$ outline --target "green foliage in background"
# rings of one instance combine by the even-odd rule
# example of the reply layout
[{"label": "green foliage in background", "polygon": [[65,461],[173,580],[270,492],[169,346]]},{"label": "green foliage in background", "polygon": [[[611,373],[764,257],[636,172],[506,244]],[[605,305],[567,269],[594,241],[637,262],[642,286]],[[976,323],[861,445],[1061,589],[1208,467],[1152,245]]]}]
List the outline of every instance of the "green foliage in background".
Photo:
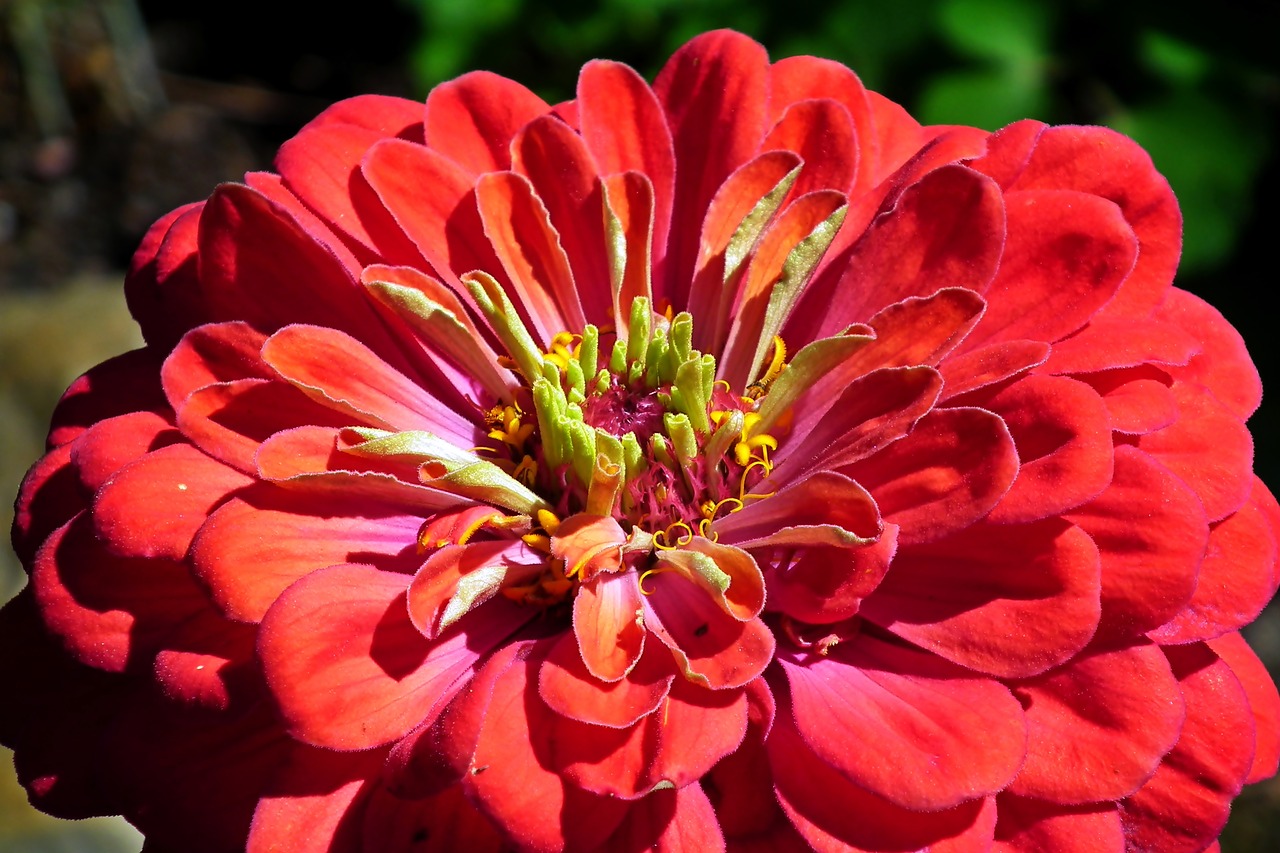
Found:
[{"label": "green foliage in background", "polygon": [[1055,123],[1100,123],[1130,134],[1149,150],[1179,196],[1187,225],[1182,274],[1210,273],[1229,256],[1250,209],[1251,190],[1275,138],[1274,106],[1280,81],[1263,35],[1253,50],[1240,48],[1251,24],[1239,14],[1182,16],[1157,0],[1119,4],[1097,0],[792,0],[782,3],[744,0],[603,0],[596,4],[558,0],[399,0],[418,12],[423,28],[411,61],[422,95],[433,85],[474,68],[487,68],[524,81],[552,101],[568,98],[579,65],[596,56],[622,59],[650,77],[674,48],[699,31],[728,25],[762,40],[774,57],[806,53],[834,58],[854,67],[867,85],[900,102],[927,123],[966,123],[991,129],[1031,116]]}]

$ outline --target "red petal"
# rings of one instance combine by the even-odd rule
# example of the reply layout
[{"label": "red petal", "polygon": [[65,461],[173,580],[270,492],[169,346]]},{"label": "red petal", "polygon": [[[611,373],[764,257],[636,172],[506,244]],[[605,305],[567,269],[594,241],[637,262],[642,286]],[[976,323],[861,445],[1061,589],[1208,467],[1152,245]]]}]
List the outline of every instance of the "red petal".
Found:
[{"label": "red petal", "polygon": [[1026,525],[995,525],[983,523],[939,542],[900,550],[882,584],[862,604],[861,615],[895,634],[963,666],[1004,677],[1024,677],[1037,674],[1066,661],[1084,647],[1096,630],[1099,617],[1099,565],[1097,548],[1082,530],[1055,519]]},{"label": "red petal", "polygon": [[856,182],[835,189],[858,191],[870,188],[879,152],[874,133],[872,112],[866,92],[857,76],[845,66],[834,61],[808,56],[784,58],[770,67],[770,108],[772,120],[777,121],[794,104],[812,99],[833,99],[845,108],[853,133],[840,157],[848,158],[856,176]]},{"label": "red petal", "polygon": [[196,617],[210,605],[180,562],[111,555],[94,535],[90,518],[84,513],[54,532],[37,554],[32,570],[32,585],[46,624],[73,657],[90,666],[110,672],[147,671],[156,652],[163,647],[164,641],[183,621]]},{"label": "red petal", "polygon": [[23,479],[15,504],[12,534],[13,549],[28,572],[37,551],[49,535],[87,507],[92,497],[83,487],[70,460],[73,445],[65,444],[53,449],[34,464]]},{"label": "red petal", "polygon": [[615,682],[625,677],[640,658],[644,645],[645,633],[640,588],[633,574],[601,573],[590,582],[582,585],[578,590],[573,605],[574,634],[586,669],[596,678],[606,682]]},{"label": "red petal", "polygon": [[910,434],[879,453],[850,466],[845,472],[871,491],[884,519],[900,527],[899,544],[905,546],[933,541],[963,529],[985,516],[1008,491],[1018,472],[1018,454],[1002,419],[982,409],[957,408],[930,412],[920,420]]},{"label": "red petal", "polygon": [[1253,763],[1254,739],[1240,736],[1254,725],[1245,693],[1228,666],[1203,644],[1165,648],[1186,700],[1187,718],[1177,745],[1166,757],[1154,775],[1137,793],[1121,802],[1121,815],[1129,848],[1175,852],[1201,850],[1218,836],[1228,817],[1231,802],[1240,791]]},{"label": "red petal", "polygon": [[121,468],[157,449],[177,442],[181,438],[168,419],[151,412],[137,412],[100,421],[80,436],[71,446],[71,462],[85,490],[95,492]]},{"label": "red petal", "polygon": [[613,851],[669,853],[724,853],[725,842],[716,814],[701,787],[695,784],[675,790],[657,791],[633,803],[625,819],[603,848]]},{"label": "red petal", "polygon": [[858,150],[854,127],[848,111],[838,101],[822,98],[791,103],[769,132],[761,146],[764,150],[790,150],[800,155],[805,165],[789,193],[789,199],[795,199],[816,190],[831,189],[844,193],[848,191],[857,172]]},{"label": "red petal", "polygon": [[518,130],[533,119],[550,111],[549,105],[519,83],[486,71],[473,71],[434,88],[426,101],[425,132],[427,145],[452,159],[473,175],[510,168],[510,142]]},{"label": "red petal", "polygon": [[188,332],[169,354],[161,370],[161,378],[167,400],[176,411],[193,392],[209,385],[248,378],[270,379],[275,375],[261,359],[260,353],[267,336],[242,321],[204,325]]},{"label": "red petal", "polygon": [[1171,620],[1148,634],[1152,639],[1163,644],[1178,644],[1210,639],[1241,628],[1255,620],[1272,596],[1272,569],[1277,557],[1276,533],[1263,511],[1251,496],[1251,500],[1233,514],[1211,526],[1194,593],[1188,605]]},{"label": "red petal", "polygon": [[467,798],[459,786],[454,786],[434,796],[417,799],[402,799],[380,787],[373,792],[365,809],[363,842],[358,849],[362,853],[400,853],[411,850],[415,853],[505,853],[511,848],[491,822],[485,818]]},{"label": "red petal", "polygon": [[948,402],[961,395],[1003,382],[1042,364],[1050,357],[1051,346],[1041,341],[1018,340],[994,344],[949,357],[938,366],[944,378],[944,389],[941,399]]},{"label": "red petal", "polygon": [[353,564],[323,568],[304,577],[284,592],[265,614],[260,628],[258,651],[269,684],[292,736],[308,744],[339,750],[364,749],[393,741],[411,731],[488,649],[508,636],[513,627],[497,613],[487,613],[438,642],[427,641],[410,622],[404,598],[410,577]]},{"label": "red petal", "polygon": [[[973,800],[945,810],[918,811],[905,809],[852,782],[834,766],[823,759],[800,733],[788,714],[783,713],[766,744],[779,802],[790,820],[812,848],[825,853],[843,853],[847,851],[918,850],[940,840],[961,835],[981,819],[984,800]],[[914,754],[920,748],[912,742],[907,754]]]},{"label": "red petal", "polygon": [[530,551],[524,543],[517,540],[486,540],[463,545],[447,545],[430,556],[414,576],[408,590],[407,606],[409,618],[416,628],[428,639],[435,640],[453,624],[493,597],[504,583],[537,576],[544,563],[542,557]]},{"label": "red petal", "polygon": [[1185,365],[1201,348],[1201,344],[1193,337],[1169,322],[1147,318],[1128,318],[1118,319],[1096,316],[1083,330],[1067,339],[1054,344],[1052,354],[1045,366],[1045,372],[1060,374],[1102,371],[1118,367],[1130,367],[1148,363],[1167,365]]},{"label": "red petal", "polygon": [[411,571],[422,558],[416,552],[416,536],[421,516],[393,513],[370,506],[365,515],[343,515],[331,502],[290,495],[267,487],[250,489],[219,507],[201,527],[191,547],[191,561],[196,573],[222,611],[232,619],[259,622],[271,604],[293,582],[319,568],[353,561],[368,562],[385,570]]},{"label": "red petal", "polygon": [[679,48],[659,73],[653,88],[667,115],[676,159],[675,192],[676,206],[667,243],[666,261],[655,279],[655,298],[667,297],[674,306],[683,307],[698,245],[699,226],[710,201],[727,176],[756,153],[765,130],[768,71],[767,54],[762,46],[742,34],[721,30],[700,35]]},{"label": "red petal", "polygon": [[578,289],[587,321],[597,324],[608,324],[612,319],[610,292],[602,283],[609,281],[610,273],[605,247],[606,239],[602,209],[603,200],[596,166],[581,137],[556,117],[544,116],[531,122],[520,131],[512,143],[513,170],[529,179],[536,194],[546,206],[552,227],[558,235],[575,281],[597,283]]},{"label": "red petal", "polygon": [[1117,808],[1110,803],[1072,807],[1067,807],[1005,794],[998,797],[998,820],[993,853],[1039,853],[1050,850],[1066,853],[1092,853],[1096,851],[1125,849],[1125,840]]},{"label": "red petal", "polygon": [[1211,390],[1216,398],[1241,420],[1245,420],[1257,409],[1262,397],[1261,380],[1240,335],[1217,310],[1193,294],[1171,287],[1165,300],[1154,315],[1173,324],[1197,340],[1203,349],[1182,368],[1171,371],[1177,379],[1202,385]]},{"label": "red petal", "polygon": [[568,329],[580,329],[586,322],[570,265],[559,238],[550,221],[548,210],[527,179],[512,172],[498,172],[481,176],[476,185],[476,199],[485,232],[513,286],[511,297],[534,338],[543,346],[549,346],[553,335]]},{"label": "red petal", "polygon": [[483,268],[497,275],[500,268],[492,247],[485,237],[474,202],[473,177],[451,160],[435,151],[400,140],[384,140],[371,148],[362,163],[361,172],[397,223],[432,267],[439,278],[464,293],[457,280],[459,273]]},{"label": "red petal", "polygon": [[72,440],[98,421],[118,415],[144,410],[162,413],[168,408],[158,380],[159,357],[152,349],[138,349],[114,357],[95,366],[71,383],[55,407],[47,440],[49,448],[58,447]]},{"label": "red petal", "polygon": [[1130,434],[1143,434],[1164,428],[1174,423],[1178,416],[1177,406],[1169,387],[1171,383],[1168,374],[1150,364],[1134,368],[1123,368],[1074,377],[1086,382],[1098,392],[1107,408],[1113,431]]},{"label": "red petal", "polygon": [[584,66],[579,77],[577,95],[582,137],[603,175],[634,171],[645,175],[653,188],[653,251],[656,257],[663,257],[672,214],[675,164],[670,130],[660,104],[645,80],[631,68],[616,62],[593,60]]},{"label": "red petal", "polygon": [[502,827],[509,840],[524,850],[599,849],[624,818],[629,805],[614,798],[597,796],[564,782],[560,774],[547,769],[539,755],[546,742],[539,734],[552,716],[537,696],[536,660],[518,662],[498,676],[491,698],[481,710],[483,719],[463,787],[479,808]]},{"label": "red petal", "polygon": [[[810,749],[848,780],[906,809],[935,811],[1004,789],[1022,763],[1026,747],[1026,730],[1021,707],[1007,688],[994,681],[972,674],[929,653],[889,643],[864,633],[834,646],[827,657],[790,655],[780,657],[789,684],[796,729]],[[786,728],[780,720],[771,738]]]},{"label": "red petal", "polygon": [[1253,440],[1244,424],[1206,389],[1183,382],[1175,382],[1172,389],[1179,411],[1179,419],[1169,428],[1138,437],[1137,445],[1184,480],[1199,496],[1211,521],[1221,520],[1244,504],[1252,487]]},{"label": "red petal", "polygon": [[572,635],[564,634],[555,643],[539,670],[539,694],[551,710],[568,719],[613,728],[626,728],[657,709],[668,695],[673,678],[670,659],[664,652],[651,652],[623,678],[612,683],[604,683],[588,671]]},{"label": "red petal", "polygon": [[1019,775],[1008,788],[1009,793],[1061,803],[1076,804],[1120,799],[1136,791],[1154,772],[1161,759],[1177,742],[1185,714],[1180,690],[1164,656],[1156,646],[1146,643],[1121,649],[1087,653],[1064,666],[1013,687],[1025,707],[1028,730],[1028,757]]},{"label": "red petal", "polygon": [[846,387],[827,413],[814,423],[797,420],[792,435],[775,456],[776,466],[767,482],[780,486],[810,472],[837,468],[850,464],[875,452],[909,433],[914,425],[934,404],[942,387],[941,375],[931,368],[923,367],[881,368],[855,380]]},{"label": "red petal", "polygon": [[742,622],[726,611],[706,591],[673,572],[656,574],[645,580],[651,594],[644,598],[644,622],[647,629],[675,653],[687,679],[713,689],[740,687],[759,675],[772,658],[775,646],[773,634],[759,618]]},{"label": "red petal", "polygon": [[350,330],[365,340],[378,340],[381,327],[350,272],[332,251],[313,238],[284,208],[257,191],[243,185],[223,184],[209,197],[200,221],[199,270],[203,298],[215,320],[244,320],[261,331],[270,332],[290,323],[311,323]]},{"label": "red petal", "polygon": [[1108,486],[1113,474],[1113,451],[1109,417],[1098,393],[1083,383],[1063,377],[1027,376],[975,404],[1001,415],[1012,434],[1021,462],[1017,477],[1009,491],[992,512],[990,520],[1002,523],[1031,521],[1056,515],[1081,505],[1098,496]]},{"label": "red petal", "polygon": [[825,528],[832,527],[861,538],[865,543],[848,543],[848,547],[856,547],[879,537],[883,529],[875,501],[859,483],[840,473],[821,471],[801,478],[781,489],[766,500],[753,501],[741,509],[717,519],[711,526],[711,532],[718,535],[716,541],[748,549],[780,545],[841,544],[823,533]]},{"label": "red petal", "polygon": [[1102,619],[1100,631],[1109,636],[1136,637],[1167,621],[1186,605],[1192,594],[1208,537],[1208,528],[1200,501],[1181,481],[1147,455],[1128,447],[1116,447],[1114,478],[1102,495],[1065,517],[1085,530],[1099,548],[1102,570]]},{"label": "red petal", "polygon": [[628,799],[642,797],[659,785],[681,788],[693,784],[742,742],[747,730],[747,699],[742,691],[708,691],[677,678],[661,708],[628,729],[610,729],[555,717],[546,733],[548,760],[577,786],[594,793]]},{"label": "red petal", "polygon": [[800,621],[813,624],[829,624],[847,619],[857,614],[863,598],[871,594],[885,576],[896,552],[899,530],[896,525],[886,524],[878,541],[866,547],[851,550],[824,546],[804,548],[793,561],[784,560],[768,569],[769,610],[783,613]]},{"label": "red petal", "polygon": [[171,346],[189,329],[207,321],[209,313],[200,302],[200,285],[197,274],[197,235],[204,202],[182,206],[166,215],[151,226],[133,256],[124,287],[130,313],[137,321],[144,338],[150,345],[161,351]]},{"label": "red petal", "polygon": [[1254,783],[1266,780],[1275,775],[1280,764],[1280,695],[1268,671],[1239,633],[1229,633],[1209,641],[1208,646],[1230,667],[1244,690],[1253,716],[1256,735],[1256,747],[1252,767],[1245,783]]},{"label": "red petal", "polygon": [[359,341],[337,330],[323,327],[294,325],[278,330],[262,347],[262,356],[282,377],[320,404],[346,414],[356,422],[398,431],[418,429],[432,432],[460,446],[470,446],[477,427],[465,417],[447,407],[418,381],[400,372]]},{"label": "red petal", "polygon": [[294,743],[280,771],[271,781],[258,803],[245,845],[246,853],[271,853],[286,849],[300,853],[359,853],[361,830],[359,818],[372,792],[371,780],[377,779],[384,756],[380,751],[339,753]]},{"label": "red petal", "polygon": [[1049,127],[1040,134],[1026,167],[1009,189],[1066,189],[1095,194],[1117,204],[1139,241],[1139,257],[1112,305],[1102,313],[1112,317],[1143,317],[1167,294],[1181,251],[1181,219],[1176,200],[1166,180],[1156,171],[1147,153],[1134,141],[1105,127]]},{"label": "red petal", "polygon": [[93,512],[96,531],[111,552],[124,556],[183,559],[197,530],[212,510],[233,491],[251,483],[248,477],[210,458],[189,445],[179,444],[162,448],[121,469],[97,492]]},{"label": "red petal", "polygon": [[[801,339],[828,337],[910,296],[929,296],[943,286],[957,286],[984,292],[995,274],[1004,243],[1004,207],[998,187],[992,181],[962,166],[943,166],[907,188],[891,208],[880,214],[857,242],[838,283],[830,276],[817,280],[796,312],[796,333]],[[806,328],[803,319],[807,310],[812,330]]]},{"label": "red petal", "polygon": [[1083,327],[1115,294],[1127,273],[1133,268],[1138,243],[1118,208],[1108,201],[1083,193],[1060,191],[1006,193],[1007,238],[997,274],[986,295],[989,309],[964,346],[996,341],[1026,339],[1056,341]]}]

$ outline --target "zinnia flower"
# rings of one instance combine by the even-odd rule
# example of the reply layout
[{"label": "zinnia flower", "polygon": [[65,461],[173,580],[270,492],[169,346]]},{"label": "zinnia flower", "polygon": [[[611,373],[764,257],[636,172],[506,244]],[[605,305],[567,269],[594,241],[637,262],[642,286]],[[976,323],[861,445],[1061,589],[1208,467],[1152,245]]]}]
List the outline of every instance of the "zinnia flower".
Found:
[{"label": "zinnia flower", "polygon": [[750,38],[716,31],[681,47],[651,86],[623,64],[588,63],[573,101],[552,107],[515,82],[478,71],[436,88],[422,105],[388,97],[357,97],[328,109],[280,149],[276,174],[256,173],[158,221],[137,252],[125,290],[148,345],[95,367],[69,389],[19,498],[15,542],[32,580],[3,611],[3,736],[36,805],[59,816],[123,813],[159,851],[659,850],[1199,850],[1212,847],[1240,787],[1277,771],[1280,698],[1239,633],[1275,592],[1277,502],[1254,476],[1246,419],[1260,401],[1260,381],[1238,335],[1211,306],[1171,285],[1180,246],[1180,214],[1170,189],[1135,143],[1107,129],[1020,122],[993,134],[966,127],[922,127],[839,64],[805,56],[772,63]]}]

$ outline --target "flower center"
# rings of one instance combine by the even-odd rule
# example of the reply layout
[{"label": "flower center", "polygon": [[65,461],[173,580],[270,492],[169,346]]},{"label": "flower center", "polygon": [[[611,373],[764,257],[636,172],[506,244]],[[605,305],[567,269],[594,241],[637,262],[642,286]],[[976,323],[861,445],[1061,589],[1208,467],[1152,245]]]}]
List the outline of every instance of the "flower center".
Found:
[{"label": "flower center", "polygon": [[[671,547],[696,535],[709,536],[709,525],[719,516],[736,511],[756,495],[750,490],[771,471],[770,453],[779,446],[775,437],[762,429],[756,409],[771,380],[781,371],[786,350],[777,339],[772,362],[764,378],[737,396],[716,374],[716,358],[692,348],[693,318],[685,311],[670,317],[653,311],[647,297],[633,300],[628,327],[620,332],[588,325],[579,333],[560,332],[545,352],[513,352],[513,360],[525,383],[515,402],[489,409],[491,447],[483,448],[498,465],[547,501],[558,518],[581,513],[615,518],[625,531],[639,530],[652,536],[654,548]],[[522,328],[504,336],[519,340]]]}]

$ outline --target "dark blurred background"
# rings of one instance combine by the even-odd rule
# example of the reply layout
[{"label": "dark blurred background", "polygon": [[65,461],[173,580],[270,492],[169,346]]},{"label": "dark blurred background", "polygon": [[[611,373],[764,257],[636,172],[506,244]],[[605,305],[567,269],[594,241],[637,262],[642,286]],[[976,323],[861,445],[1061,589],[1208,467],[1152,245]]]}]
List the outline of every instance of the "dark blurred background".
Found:
[{"label": "dark blurred background", "polygon": [[[1170,3],[1165,0],[786,0],[604,0],[596,4],[556,0],[365,0],[326,13],[318,4],[248,0],[180,4],[171,0],[0,0],[0,493],[12,495],[25,468],[39,455],[51,408],[63,386],[89,366],[138,342],[121,296],[122,271],[148,224],[175,206],[205,197],[216,183],[270,166],[275,148],[333,100],[367,91],[422,99],[432,85],[479,67],[521,80],[551,102],[572,97],[579,66],[595,56],[627,61],[650,79],[673,50],[698,31],[732,26],[762,41],[775,59],[806,52],[839,60],[926,123],[963,123],[994,129],[1021,118],[1109,125],[1145,145],[1178,194],[1186,222],[1179,285],[1212,301],[1243,334],[1266,382],[1280,388],[1275,315],[1261,300],[1278,285],[1273,209],[1280,194],[1280,3]],[[6,756],[0,757],[0,851],[126,851],[140,848],[140,838],[118,822],[54,822],[28,808]],[[1226,853],[1280,849],[1280,783],[1252,787],[1239,800],[1222,842]],[[1258,444],[1256,469],[1274,487],[1280,486],[1280,405],[1269,397],[1250,423]],[[1247,633],[1274,671],[1280,670],[1280,619],[1275,607]],[[0,548],[0,601],[17,592],[24,580],[11,552]]]}]

